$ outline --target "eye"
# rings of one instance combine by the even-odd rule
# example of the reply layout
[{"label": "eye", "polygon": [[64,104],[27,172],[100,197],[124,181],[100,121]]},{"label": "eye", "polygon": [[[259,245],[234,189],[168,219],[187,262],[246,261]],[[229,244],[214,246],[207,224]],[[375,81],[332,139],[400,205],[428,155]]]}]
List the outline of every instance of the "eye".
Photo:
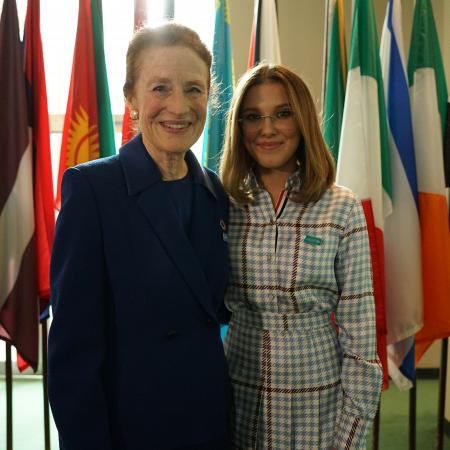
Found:
[{"label": "eye", "polygon": [[194,85],[187,87],[187,92],[192,93],[199,94],[203,93],[203,89],[200,86]]},{"label": "eye", "polygon": [[275,115],[277,119],[282,119],[280,120],[287,119],[293,117],[293,113],[292,110],[288,109],[284,109],[277,112]]},{"label": "eye", "polygon": [[168,90],[169,89],[168,86],[164,85],[155,85],[157,86],[153,86],[151,90],[154,92],[161,93],[166,93]]},{"label": "eye", "polygon": [[256,123],[260,121],[261,119],[261,115],[254,113],[248,113],[243,115],[242,119],[247,122],[252,123]]}]

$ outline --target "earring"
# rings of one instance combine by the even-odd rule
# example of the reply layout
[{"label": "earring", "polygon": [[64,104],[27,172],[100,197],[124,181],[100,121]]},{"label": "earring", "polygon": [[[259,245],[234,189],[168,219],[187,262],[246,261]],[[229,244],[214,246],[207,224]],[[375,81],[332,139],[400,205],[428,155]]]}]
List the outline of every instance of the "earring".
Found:
[{"label": "earring", "polygon": [[133,109],[133,110],[130,111],[130,118],[133,120],[137,120],[139,118],[139,114],[138,111]]}]

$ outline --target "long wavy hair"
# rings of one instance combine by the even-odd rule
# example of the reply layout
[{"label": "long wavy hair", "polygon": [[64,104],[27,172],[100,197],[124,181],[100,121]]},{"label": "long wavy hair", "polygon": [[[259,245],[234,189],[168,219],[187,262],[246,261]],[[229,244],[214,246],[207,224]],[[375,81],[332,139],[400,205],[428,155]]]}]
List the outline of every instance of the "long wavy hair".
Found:
[{"label": "long wavy hair", "polygon": [[285,88],[291,108],[297,121],[301,136],[297,157],[299,165],[301,183],[299,189],[291,192],[290,197],[293,201],[304,203],[317,201],[328,188],[335,182],[335,164],[330,152],[323,139],[314,102],[307,86],[300,77],[283,65],[259,64],[245,73],[239,80],[228,112],[223,151],[220,167],[220,176],[225,189],[238,203],[244,204],[251,203],[254,198],[254,192],[248,181],[249,171],[258,166],[245,147],[239,120],[244,99],[250,88],[256,85],[268,82],[281,84]]}]

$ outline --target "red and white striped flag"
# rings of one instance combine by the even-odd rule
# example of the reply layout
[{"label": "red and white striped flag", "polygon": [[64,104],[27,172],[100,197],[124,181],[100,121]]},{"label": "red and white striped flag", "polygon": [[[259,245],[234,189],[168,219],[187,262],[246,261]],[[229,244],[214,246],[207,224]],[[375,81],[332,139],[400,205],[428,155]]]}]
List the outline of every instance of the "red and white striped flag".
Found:
[{"label": "red and white striped flag", "polygon": [[35,233],[33,195],[33,159],[31,137],[28,128],[27,102],[16,5],[15,0],[4,0],[0,26],[0,90],[2,94],[2,107],[0,113],[0,189],[0,338],[14,345],[26,363],[36,370],[38,362],[38,332],[39,316],[36,279]]}]

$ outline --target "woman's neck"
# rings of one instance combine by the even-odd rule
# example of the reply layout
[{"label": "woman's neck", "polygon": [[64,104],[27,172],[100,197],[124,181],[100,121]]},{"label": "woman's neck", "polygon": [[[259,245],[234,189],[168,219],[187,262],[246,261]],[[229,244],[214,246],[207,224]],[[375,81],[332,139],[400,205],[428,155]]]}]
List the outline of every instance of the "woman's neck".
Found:
[{"label": "woman's neck", "polygon": [[269,194],[271,198],[273,205],[275,206],[279,197],[281,193],[284,189],[287,180],[292,173],[290,172],[279,171],[271,170],[266,171],[262,170],[258,170],[258,177],[260,182],[264,188]]},{"label": "woman's neck", "polygon": [[151,145],[145,145],[148,152],[158,167],[162,175],[162,179],[166,181],[176,180],[184,178],[188,172],[188,168],[185,157],[187,151],[181,152],[168,152],[155,150]]}]

